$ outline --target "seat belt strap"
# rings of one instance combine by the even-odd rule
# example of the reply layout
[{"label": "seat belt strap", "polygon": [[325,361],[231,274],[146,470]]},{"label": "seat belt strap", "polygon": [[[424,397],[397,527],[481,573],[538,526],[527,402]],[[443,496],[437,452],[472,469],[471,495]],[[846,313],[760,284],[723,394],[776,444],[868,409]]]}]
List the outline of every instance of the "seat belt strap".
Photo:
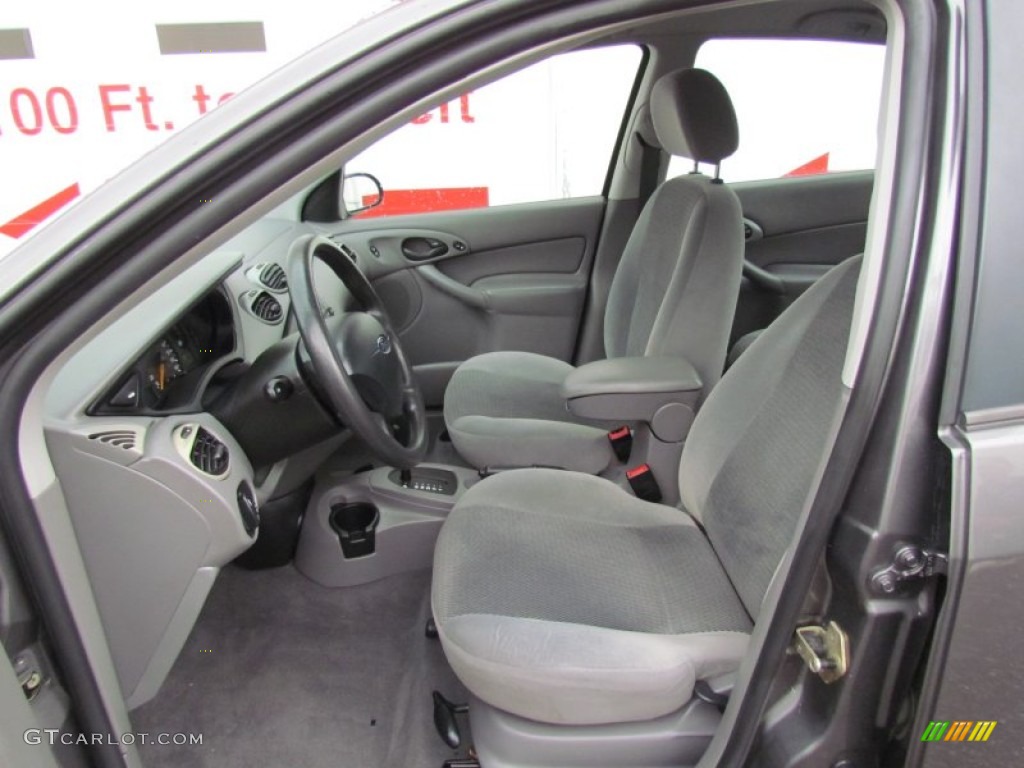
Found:
[{"label": "seat belt strap", "polygon": [[653,194],[659,183],[661,174],[662,152],[659,148],[646,142],[641,136],[637,135],[637,139],[640,143],[642,153],[641,158],[638,197],[640,210],[642,211],[647,202]]}]

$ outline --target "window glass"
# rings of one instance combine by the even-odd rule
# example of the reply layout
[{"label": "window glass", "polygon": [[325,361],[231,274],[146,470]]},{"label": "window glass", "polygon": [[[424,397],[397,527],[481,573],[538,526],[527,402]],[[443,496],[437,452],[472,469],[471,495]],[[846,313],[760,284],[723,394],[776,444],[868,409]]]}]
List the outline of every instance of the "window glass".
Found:
[{"label": "window glass", "polygon": [[398,129],[347,163],[346,171],[373,173],[386,191],[383,204],[358,215],[366,217],[460,209],[596,195],[601,194],[612,153],[642,54],[637,46],[613,46],[558,55],[440,105]]},{"label": "window glass", "polygon": [[[727,88],[735,105],[740,132],[740,147],[734,156],[723,162],[722,175],[728,182],[874,168],[876,159],[878,115],[884,67],[885,47],[877,44],[813,41],[749,39],[714,39],[703,44],[694,64],[715,74]],[[690,171],[693,162],[674,157],[669,167],[670,176]]]},{"label": "window glass", "polygon": [[107,0],[96,3],[77,3],[66,0],[27,0],[20,2],[0,2],[0,173],[6,183],[0,184],[0,258],[100,184],[186,126],[209,114],[239,91],[361,20],[397,5],[401,0],[364,0],[330,3],[314,0],[214,2],[207,0],[176,0],[172,3]]}]

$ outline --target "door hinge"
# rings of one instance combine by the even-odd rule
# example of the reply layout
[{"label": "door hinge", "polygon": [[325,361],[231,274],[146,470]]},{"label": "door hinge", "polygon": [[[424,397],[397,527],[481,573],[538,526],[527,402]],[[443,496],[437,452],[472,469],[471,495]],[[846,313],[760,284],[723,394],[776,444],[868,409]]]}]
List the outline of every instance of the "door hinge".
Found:
[{"label": "door hinge", "polygon": [[812,673],[818,675],[825,683],[830,684],[842,678],[847,673],[849,662],[849,639],[845,631],[833,620],[824,626],[814,625],[803,626],[796,629],[794,640],[795,649]]},{"label": "door hinge", "polygon": [[929,578],[937,574],[946,574],[948,567],[948,558],[946,554],[933,550],[924,549],[910,544],[897,550],[890,565],[872,576],[871,583],[873,590],[882,595],[891,595],[897,592],[900,586],[905,583]]}]

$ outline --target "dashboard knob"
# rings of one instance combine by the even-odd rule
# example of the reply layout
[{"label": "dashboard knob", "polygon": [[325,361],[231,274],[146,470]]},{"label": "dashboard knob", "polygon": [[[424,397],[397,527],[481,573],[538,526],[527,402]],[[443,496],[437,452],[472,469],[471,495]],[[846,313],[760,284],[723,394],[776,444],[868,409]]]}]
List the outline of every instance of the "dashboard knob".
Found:
[{"label": "dashboard knob", "polygon": [[267,398],[273,402],[280,402],[289,398],[294,393],[294,385],[289,378],[282,376],[277,376],[270,379],[266,384],[264,390]]}]

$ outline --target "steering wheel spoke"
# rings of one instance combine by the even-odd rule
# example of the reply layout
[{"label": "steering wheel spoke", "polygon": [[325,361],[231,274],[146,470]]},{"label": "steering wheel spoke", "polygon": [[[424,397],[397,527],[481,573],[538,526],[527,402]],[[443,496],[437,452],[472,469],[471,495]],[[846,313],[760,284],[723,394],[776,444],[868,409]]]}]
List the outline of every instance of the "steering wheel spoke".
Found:
[{"label": "steering wheel spoke", "polygon": [[[365,440],[378,457],[400,468],[412,467],[422,459],[426,448],[426,418],[422,400],[412,370],[380,300],[372,286],[356,265],[329,239],[306,235],[295,241],[289,254],[288,267],[289,288],[301,336],[319,385],[341,420]],[[362,306],[360,310],[325,318],[316,299],[313,263],[317,258],[328,265]]]}]

